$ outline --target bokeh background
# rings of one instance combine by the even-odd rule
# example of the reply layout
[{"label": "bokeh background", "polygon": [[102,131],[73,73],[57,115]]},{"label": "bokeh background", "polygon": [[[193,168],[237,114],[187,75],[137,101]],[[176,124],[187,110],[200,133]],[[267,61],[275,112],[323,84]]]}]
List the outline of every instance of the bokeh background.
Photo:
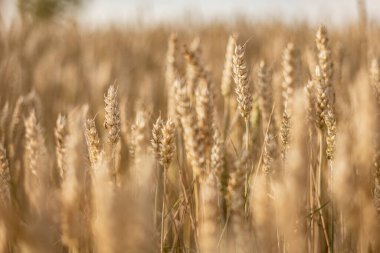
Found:
[{"label": "bokeh background", "polygon": [[[232,0],[211,0],[207,1],[197,0],[64,0],[60,2],[80,2],[80,10],[70,10],[70,15],[79,19],[81,23],[88,25],[102,25],[111,23],[119,25],[138,21],[147,23],[166,22],[200,22],[214,20],[230,20],[242,15],[249,19],[254,21],[271,19],[280,20],[284,22],[305,21],[312,24],[319,23],[328,23],[338,25],[343,25],[356,19],[358,15],[357,10],[357,1],[353,0],[317,0],[313,1],[307,0],[240,0],[236,1]],[[2,0],[3,4],[1,10],[1,14],[8,20],[17,13],[17,5],[21,2],[55,2],[51,0]],[[380,20],[380,1],[376,0],[366,0],[368,15],[375,20]]]},{"label": "bokeh background", "polygon": [[[380,252],[380,115],[380,0],[226,0],[0,0],[0,201],[0,236],[0,253],[131,253],[198,252],[198,233],[208,233],[199,237],[202,245],[212,245],[207,253],[247,252],[255,236],[255,252],[329,252],[329,240],[336,238],[333,252]],[[153,156],[151,143],[153,125],[159,117],[165,120],[172,119],[177,126],[176,152],[169,167],[161,166],[163,150]],[[234,90],[237,75],[246,105],[252,112],[243,120]],[[204,218],[194,221],[209,229],[198,229],[192,222],[199,212]],[[244,53],[234,52],[236,45],[246,43]],[[157,136],[168,134],[158,122]],[[329,238],[322,222],[324,216],[328,222]],[[308,98],[309,106],[302,104],[304,93]],[[334,162],[335,136],[338,140]],[[202,174],[213,180],[203,181]],[[160,208],[165,195],[168,200]]]}]

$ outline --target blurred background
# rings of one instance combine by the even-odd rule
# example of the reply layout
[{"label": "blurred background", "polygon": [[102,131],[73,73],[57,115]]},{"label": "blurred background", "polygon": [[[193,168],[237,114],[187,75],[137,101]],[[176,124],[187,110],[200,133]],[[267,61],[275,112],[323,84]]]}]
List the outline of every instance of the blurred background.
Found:
[{"label": "blurred background", "polygon": [[[337,0],[333,1],[327,0],[238,0],[211,0],[207,1],[197,0],[0,0],[1,5],[1,14],[7,23],[16,14],[18,10],[31,11],[40,16],[49,15],[65,10],[65,14],[77,19],[81,24],[98,26],[111,23],[121,25],[127,23],[143,22],[147,24],[161,22],[185,22],[224,21],[243,16],[249,20],[256,21],[272,19],[287,22],[301,22],[305,21],[310,24],[327,23],[338,25],[344,25],[357,19],[357,0]],[[369,17],[375,20],[380,20],[380,0],[367,0],[366,3]]]},{"label": "blurred background", "polygon": [[[209,233],[221,243],[217,227],[223,228],[223,239],[235,248],[235,233],[259,243],[256,252],[307,252],[303,247],[287,248],[295,234],[300,234],[299,245],[306,241],[306,228],[313,227],[307,237],[316,245],[325,240],[321,228],[323,213],[333,203],[323,195],[332,190],[332,177],[324,172],[335,171],[331,157],[335,146],[335,133],[338,129],[337,141],[337,180],[339,221],[327,219],[332,232],[336,232],[337,250],[317,249],[309,252],[380,252],[380,220],[372,200],[380,211],[380,141],[376,112],[370,98],[368,80],[371,65],[374,93],[380,106],[380,0],[95,0],[0,0],[0,144],[7,150],[0,152],[0,195],[7,193],[10,205],[0,200],[0,253],[85,253],[156,252],[161,245],[173,252],[192,252],[198,236],[191,213],[206,209],[193,203],[219,195],[217,206],[208,216],[216,221]],[[150,158],[152,125],[158,117],[182,122],[178,132],[178,152],[168,175],[168,212],[154,207],[163,180],[148,181],[150,168],[160,172]],[[254,108],[246,121],[240,116],[234,90],[232,61],[235,41],[240,44],[249,41],[244,48],[248,74],[238,73],[241,79],[249,79],[251,90],[243,88],[245,106]],[[121,142],[112,140],[118,151],[110,156],[113,166],[111,173],[130,180],[121,187],[110,188],[102,162],[103,180],[97,184],[98,171],[88,157],[95,157],[120,130]],[[194,190],[198,180],[191,168],[195,164],[213,164],[215,158],[218,162],[218,193],[202,194]],[[310,100],[307,121],[294,117],[294,126],[285,109],[293,92],[298,95],[306,86]],[[248,200],[249,178],[254,167],[260,189],[251,206]],[[105,124],[104,96],[112,83],[117,86],[118,98],[109,93],[107,112],[112,115],[112,124]],[[86,150],[84,118],[91,119],[90,133],[95,152]],[[175,79],[187,80],[187,85],[179,89],[173,88]],[[211,142],[212,133],[217,127],[223,131],[223,138],[219,137]],[[306,131],[306,122],[313,126],[314,117],[318,119],[318,129]],[[2,251],[3,233],[11,238],[5,245],[10,251]],[[333,103],[327,102],[334,94],[328,84],[332,83],[337,95]],[[67,115],[68,134],[62,125],[66,125],[58,115]],[[253,209],[258,218],[247,219],[248,209]],[[223,242],[220,246],[227,252],[243,252],[225,247]],[[272,174],[286,179],[272,182]],[[187,167],[186,153],[191,154],[191,163]],[[290,154],[289,167],[285,156],[288,149]],[[210,155],[215,146],[217,159]],[[281,137],[281,146],[276,144],[277,136]],[[310,177],[300,176],[310,170]],[[116,108],[116,99],[119,103],[120,113]],[[319,183],[314,182],[318,171]],[[305,116],[303,110],[295,115]],[[289,149],[289,138],[294,145]],[[240,73],[246,68],[239,65]],[[252,166],[249,173],[247,160]],[[331,209],[331,219],[336,213]]]}]

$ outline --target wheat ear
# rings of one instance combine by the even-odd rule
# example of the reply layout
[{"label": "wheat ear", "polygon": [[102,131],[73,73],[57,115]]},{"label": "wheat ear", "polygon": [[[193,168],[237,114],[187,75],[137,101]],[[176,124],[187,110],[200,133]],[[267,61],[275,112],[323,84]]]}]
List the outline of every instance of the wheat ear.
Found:
[{"label": "wheat ear", "polygon": [[96,127],[95,120],[96,119],[87,119],[87,121],[85,127],[85,134],[89,155],[89,156],[92,168],[93,168],[97,161],[101,150],[100,143],[101,145],[100,141]]},{"label": "wheat ear", "polygon": [[67,124],[66,117],[60,114],[59,114],[58,118],[57,118],[55,130],[54,132],[55,136],[56,149],[57,163],[59,169],[59,173],[61,180],[63,179],[65,172],[65,160],[66,146],[67,128]]}]

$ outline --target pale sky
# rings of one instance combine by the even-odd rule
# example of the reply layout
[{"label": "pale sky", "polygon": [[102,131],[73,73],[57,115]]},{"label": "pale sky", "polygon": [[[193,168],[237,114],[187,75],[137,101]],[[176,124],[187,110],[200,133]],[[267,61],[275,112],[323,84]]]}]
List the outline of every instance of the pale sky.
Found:
[{"label": "pale sky", "polygon": [[[100,25],[110,23],[127,23],[134,22],[141,19],[147,22],[167,21],[186,22],[186,18],[190,16],[197,21],[210,20],[214,19],[223,20],[227,20],[235,18],[238,14],[242,14],[254,20],[261,20],[275,17],[280,18],[286,21],[301,20],[305,20],[312,23],[328,23],[340,24],[357,19],[357,5],[356,0],[86,0],[82,11],[79,16],[82,22],[91,24]],[[380,0],[367,0],[366,2],[369,18],[380,21]],[[17,0],[4,0],[7,3],[8,9],[4,15],[11,15],[14,4]]]}]

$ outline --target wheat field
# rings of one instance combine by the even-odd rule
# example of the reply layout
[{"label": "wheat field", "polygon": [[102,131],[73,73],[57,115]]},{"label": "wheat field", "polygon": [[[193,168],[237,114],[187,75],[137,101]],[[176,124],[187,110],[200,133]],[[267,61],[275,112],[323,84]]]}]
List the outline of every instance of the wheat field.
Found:
[{"label": "wheat field", "polygon": [[86,28],[71,20],[48,22],[15,19],[10,26],[0,25],[0,253],[108,253],[172,252],[223,253],[274,252],[285,253],[380,252],[380,57],[380,25],[367,17],[365,9],[359,9],[360,20],[340,27],[327,24],[315,26],[302,22],[289,24],[273,21],[253,23],[244,19],[229,23],[212,22],[205,24],[108,27],[92,29]]}]

